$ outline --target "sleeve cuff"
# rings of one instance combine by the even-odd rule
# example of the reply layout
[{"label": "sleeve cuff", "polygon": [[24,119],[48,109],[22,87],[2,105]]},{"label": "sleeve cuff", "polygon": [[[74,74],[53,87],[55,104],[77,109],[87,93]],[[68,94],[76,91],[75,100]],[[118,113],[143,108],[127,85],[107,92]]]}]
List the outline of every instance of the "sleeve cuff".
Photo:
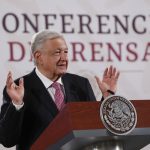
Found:
[{"label": "sleeve cuff", "polygon": [[20,105],[17,105],[12,102],[13,106],[15,106],[16,110],[20,111],[19,110],[24,106],[24,103]]}]

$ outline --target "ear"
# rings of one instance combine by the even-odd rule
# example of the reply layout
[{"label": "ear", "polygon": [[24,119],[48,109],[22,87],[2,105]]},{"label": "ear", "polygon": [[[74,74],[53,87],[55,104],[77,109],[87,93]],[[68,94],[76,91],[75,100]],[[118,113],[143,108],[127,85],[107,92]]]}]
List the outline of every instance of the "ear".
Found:
[{"label": "ear", "polygon": [[39,51],[35,51],[33,54],[35,60],[37,64],[40,64],[42,61],[41,52]]}]

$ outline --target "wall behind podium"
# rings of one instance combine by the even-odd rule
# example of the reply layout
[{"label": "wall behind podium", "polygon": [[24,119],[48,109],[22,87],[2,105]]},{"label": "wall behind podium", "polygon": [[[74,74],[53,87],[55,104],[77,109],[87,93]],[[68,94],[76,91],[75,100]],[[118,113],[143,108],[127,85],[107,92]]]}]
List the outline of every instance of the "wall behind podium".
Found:
[{"label": "wall behind podium", "polygon": [[[30,51],[30,44],[31,36],[36,32],[43,29],[48,29],[62,33],[66,39],[69,49],[69,58],[70,64],[67,72],[75,73],[87,77],[90,81],[94,90],[97,100],[100,100],[101,95],[94,79],[94,75],[102,76],[105,67],[112,65],[116,66],[120,70],[121,74],[118,87],[118,94],[122,95],[129,99],[150,99],[150,91],[149,93],[150,85],[150,71],[149,67],[150,63],[150,11],[149,13],[150,3],[148,0],[83,0],[47,0],[43,1],[39,0],[1,0],[0,11],[0,62],[1,60],[0,67],[1,76],[0,83],[0,106],[2,103],[2,92],[5,85],[6,77],[9,70],[13,71],[12,72],[15,79],[30,72],[33,68],[32,57]],[[6,148],[0,148],[3,150]]]}]

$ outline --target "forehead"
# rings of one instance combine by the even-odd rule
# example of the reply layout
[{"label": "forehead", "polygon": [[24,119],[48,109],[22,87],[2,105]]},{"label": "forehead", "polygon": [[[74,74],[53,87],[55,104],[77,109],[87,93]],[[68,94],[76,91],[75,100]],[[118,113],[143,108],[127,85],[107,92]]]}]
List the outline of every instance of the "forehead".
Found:
[{"label": "forehead", "polygon": [[59,37],[57,38],[52,39],[48,39],[43,43],[43,47],[46,48],[51,49],[55,49],[59,48],[62,49],[60,48],[64,49],[65,48],[66,50],[67,46],[67,45],[64,39],[65,38]]}]

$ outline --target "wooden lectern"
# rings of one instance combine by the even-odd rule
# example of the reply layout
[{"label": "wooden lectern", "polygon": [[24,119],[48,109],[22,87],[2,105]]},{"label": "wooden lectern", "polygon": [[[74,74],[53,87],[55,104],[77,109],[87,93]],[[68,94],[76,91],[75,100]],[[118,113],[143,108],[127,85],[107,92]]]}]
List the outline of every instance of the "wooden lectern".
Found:
[{"label": "wooden lectern", "polygon": [[137,123],[136,127],[132,132],[127,135],[121,136],[117,136],[110,133],[104,126],[100,118],[100,102],[76,102],[68,103],[64,108],[56,117],[52,122],[45,130],[31,148],[31,150],[82,150],[88,145],[105,141],[119,141],[123,143],[123,150],[139,150],[145,146],[150,143],[150,100],[134,100],[130,101],[132,102],[136,109],[137,113]]}]

